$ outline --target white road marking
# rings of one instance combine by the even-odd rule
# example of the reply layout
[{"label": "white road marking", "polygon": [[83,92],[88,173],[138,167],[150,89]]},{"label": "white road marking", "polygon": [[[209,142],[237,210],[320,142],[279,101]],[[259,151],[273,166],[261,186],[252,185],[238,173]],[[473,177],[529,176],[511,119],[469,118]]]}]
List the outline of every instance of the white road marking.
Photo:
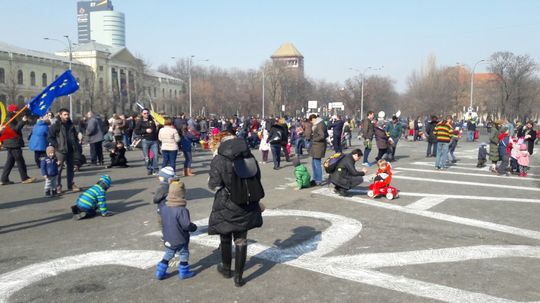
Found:
[{"label": "white road marking", "polygon": [[14,293],[31,284],[46,278],[58,275],[65,272],[87,267],[106,265],[120,265],[133,267],[142,269],[146,269],[156,265],[162,257],[164,253],[159,251],[135,250],[112,250],[110,251],[100,251],[80,255],[65,257],[34,264],[0,275],[0,303],[7,302],[9,297]]},{"label": "white road marking", "polygon": [[[273,210],[267,209],[264,216],[304,216],[329,221],[332,225],[314,238],[284,250],[274,247],[269,248],[257,243],[248,245],[249,255],[335,277],[345,279],[404,293],[449,302],[461,303],[466,302],[517,302],[511,300],[445,286],[380,272],[371,269],[385,267],[485,259],[520,257],[540,258],[540,248],[531,246],[476,246],[402,252],[323,257],[358,235],[363,227],[360,222],[350,218],[326,213],[292,210]],[[0,275],[0,302],[6,302],[13,293],[39,280],[71,270],[92,266],[115,264],[135,267],[144,269],[154,266],[164,253],[157,251],[127,251],[122,250],[97,252],[57,259],[32,265],[4,274]],[[209,218],[205,218],[195,222],[200,228],[192,237],[192,241],[199,244],[216,248],[219,244],[219,237],[205,234],[205,224]],[[147,235],[161,235],[159,231]]]},{"label": "white road marking", "polygon": [[[455,169],[463,169],[479,171],[489,171],[489,166],[492,164],[489,162],[487,162],[485,167],[482,168],[470,167],[453,166],[450,168]],[[416,162],[413,162],[409,164],[418,165],[429,166],[434,167],[435,165],[435,161],[431,162],[425,162],[420,161]],[[476,166],[476,163],[466,163],[464,164],[468,164],[472,166]],[[540,166],[529,166],[529,168],[540,168]],[[464,163],[458,162],[460,165]],[[533,174],[528,174],[529,176]]]},{"label": "white road marking", "polygon": [[[418,177],[412,177],[399,175],[392,178],[394,179],[398,179],[418,181],[432,182],[436,183],[453,184],[465,185],[470,186],[489,187],[501,189],[512,189],[517,190],[536,191],[540,191],[540,188],[537,188],[529,186],[515,186],[511,185],[493,184],[475,182],[461,181],[441,179],[422,178]],[[499,178],[507,178],[502,176]]]},{"label": "white road marking", "polygon": [[[492,173],[488,174],[471,173],[459,172],[455,172],[447,170],[442,170],[444,171],[438,170],[419,169],[411,168],[399,167],[394,170],[401,171],[424,172],[437,174],[454,175],[475,176],[480,177],[499,178],[499,179],[504,177],[497,175]],[[540,178],[533,177],[529,177],[523,178],[525,177],[511,176],[504,176],[505,179],[514,179],[522,181],[532,181],[539,182]],[[453,167],[449,169],[453,169]]]},{"label": "white road marking", "polygon": [[419,210],[427,210],[445,201],[446,199],[447,198],[438,196],[440,197],[434,196],[436,197],[426,197],[419,200],[406,206],[407,208]]},{"label": "white road marking", "polygon": [[524,237],[532,239],[540,240],[540,232],[532,230],[525,229],[489,222],[473,219],[450,215],[424,210],[420,210],[410,209],[406,207],[388,203],[380,202],[373,200],[364,199],[359,197],[342,197],[334,193],[333,191],[326,188],[322,188],[317,190],[312,191],[312,193],[328,196],[339,199],[351,201],[353,202],[406,213],[425,217],[433,219],[455,223],[505,233]]}]

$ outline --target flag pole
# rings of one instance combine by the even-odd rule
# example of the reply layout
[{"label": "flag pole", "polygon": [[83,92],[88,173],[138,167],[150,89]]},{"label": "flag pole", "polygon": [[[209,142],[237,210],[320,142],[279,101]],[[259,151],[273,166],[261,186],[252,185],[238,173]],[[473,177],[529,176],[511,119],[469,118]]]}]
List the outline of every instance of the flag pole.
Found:
[{"label": "flag pole", "polygon": [[27,108],[28,110],[28,104],[27,104],[20,110],[4,124],[1,126],[5,126],[8,125],[20,115],[25,111],[26,111]]}]

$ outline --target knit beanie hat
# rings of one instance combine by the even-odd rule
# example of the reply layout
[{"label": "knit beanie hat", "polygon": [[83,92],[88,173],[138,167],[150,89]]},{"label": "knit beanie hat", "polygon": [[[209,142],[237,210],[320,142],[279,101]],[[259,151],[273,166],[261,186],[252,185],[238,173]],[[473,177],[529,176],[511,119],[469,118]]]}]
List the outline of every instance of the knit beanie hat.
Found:
[{"label": "knit beanie hat", "polygon": [[176,180],[171,182],[169,186],[169,190],[166,202],[167,205],[172,206],[185,206],[187,202],[186,203],[185,196],[185,184],[180,181]]},{"label": "knit beanie hat", "polygon": [[46,149],[46,154],[48,155],[49,153],[53,153],[55,152],[55,148],[52,146],[48,146]]},{"label": "knit beanie hat", "polygon": [[111,179],[109,175],[104,175],[102,176],[101,176],[98,182],[102,182],[107,188],[109,188],[111,184]]},{"label": "knit beanie hat", "polygon": [[173,168],[169,166],[165,166],[167,167],[163,167],[159,172],[158,176],[164,178],[163,182],[165,183],[169,183],[171,179],[176,177],[175,173]]},{"label": "knit beanie hat", "polygon": [[7,108],[7,111],[10,113],[16,112],[18,109],[17,105],[13,104],[9,104]]}]

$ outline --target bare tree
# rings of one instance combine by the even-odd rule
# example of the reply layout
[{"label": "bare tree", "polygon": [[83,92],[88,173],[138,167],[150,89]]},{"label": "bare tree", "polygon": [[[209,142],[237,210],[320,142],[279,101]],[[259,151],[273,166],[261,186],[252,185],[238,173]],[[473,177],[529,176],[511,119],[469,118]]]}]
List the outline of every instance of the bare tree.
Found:
[{"label": "bare tree", "polygon": [[491,57],[489,70],[497,75],[500,96],[499,101],[499,111],[501,115],[511,118],[524,117],[530,112],[530,107],[535,99],[537,90],[535,86],[538,82],[538,80],[534,73],[538,70],[538,65],[529,55],[515,55],[510,52],[496,52]]}]

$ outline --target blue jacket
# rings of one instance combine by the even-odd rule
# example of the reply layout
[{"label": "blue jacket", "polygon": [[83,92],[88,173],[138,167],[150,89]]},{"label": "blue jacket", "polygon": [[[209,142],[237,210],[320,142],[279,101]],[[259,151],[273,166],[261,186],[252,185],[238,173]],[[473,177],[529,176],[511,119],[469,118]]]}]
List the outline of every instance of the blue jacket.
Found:
[{"label": "blue jacket", "polygon": [[41,175],[44,176],[50,177],[54,177],[58,175],[58,166],[56,157],[51,158],[47,157],[42,158],[40,163]]},{"label": "blue jacket", "polygon": [[163,238],[165,246],[172,249],[176,249],[185,244],[189,243],[190,236],[189,232],[194,232],[197,228],[196,224],[191,223],[189,210],[184,206],[178,206],[172,207],[165,204],[160,208],[160,214],[162,219],[163,229]]},{"label": "blue jacket", "polygon": [[108,212],[108,208],[107,208],[105,195],[106,191],[98,184],[95,184],[80,195],[76,202],[76,204],[79,208],[84,209],[91,210],[99,208],[102,215]]},{"label": "blue jacket", "polygon": [[48,144],[48,131],[49,129],[48,124],[41,120],[38,120],[34,126],[31,133],[29,141],[29,150],[36,151],[45,151]]},{"label": "blue jacket", "polygon": [[192,150],[192,143],[193,137],[191,134],[187,133],[181,136],[181,140],[180,142],[182,151],[185,152],[191,152]]}]

